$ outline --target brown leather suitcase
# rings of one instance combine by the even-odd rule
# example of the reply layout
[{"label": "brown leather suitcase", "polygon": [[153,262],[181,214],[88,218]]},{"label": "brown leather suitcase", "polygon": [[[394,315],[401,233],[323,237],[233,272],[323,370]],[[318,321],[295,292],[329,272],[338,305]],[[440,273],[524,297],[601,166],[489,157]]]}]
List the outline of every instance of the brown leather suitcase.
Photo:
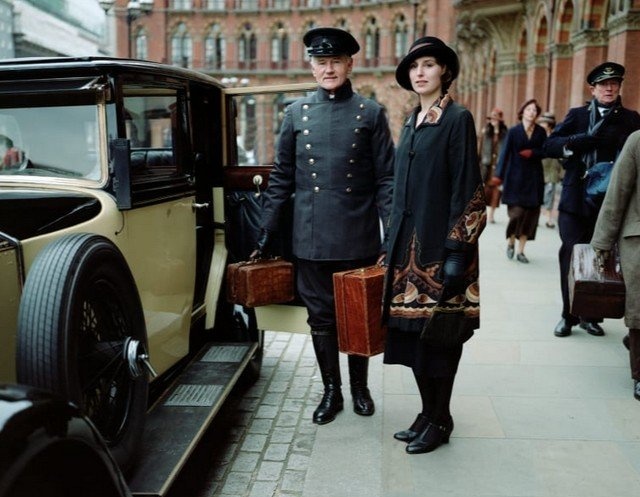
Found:
[{"label": "brown leather suitcase", "polygon": [[254,261],[246,261],[227,265],[227,300],[231,303],[238,304],[248,307],[252,307],[289,302],[294,299],[294,272],[292,263],[279,259],[266,259]]},{"label": "brown leather suitcase", "polygon": [[575,244],[573,250],[568,278],[571,307],[571,314],[587,319],[610,318],[620,318],[624,316],[625,308],[625,287],[620,267],[617,246],[612,251],[602,271],[599,270],[594,249],[588,244]]},{"label": "brown leather suitcase", "polygon": [[386,332],[386,327],[382,327],[381,319],[382,309],[382,297],[385,268],[380,266],[372,266],[363,268],[334,273],[333,278],[339,348],[341,352],[369,357],[383,352]]}]

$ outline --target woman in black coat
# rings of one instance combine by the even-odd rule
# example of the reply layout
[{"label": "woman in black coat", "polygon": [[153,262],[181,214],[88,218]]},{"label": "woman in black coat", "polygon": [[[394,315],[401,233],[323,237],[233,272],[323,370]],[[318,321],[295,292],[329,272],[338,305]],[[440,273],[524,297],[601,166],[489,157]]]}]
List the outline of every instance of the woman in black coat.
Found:
[{"label": "woman in black coat", "polygon": [[[388,325],[384,362],[412,367],[421,398],[422,408],[411,428],[395,433],[395,438],[408,443],[406,450],[411,454],[429,452],[448,441],[454,426],[449,407],[454,380],[462,352],[462,344],[479,327],[478,238],[486,222],[486,204],[477,153],[477,141],[473,117],[469,111],[452,100],[447,91],[460,70],[457,54],[437,37],[426,37],[416,40],[396,70],[396,79],[402,87],[418,94],[420,102],[406,121],[396,150],[393,203],[390,221],[384,305],[384,319]],[[456,313],[462,332],[457,342],[446,346],[429,344],[421,339],[421,333],[432,318],[436,305]]]},{"label": "woman in black coat", "polygon": [[523,252],[527,241],[535,239],[540,212],[540,207],[543,203],[544,191],[544,178],[542,162],[544,155],[543,147],[547,136],[545,131],[540,125],[536,124],[536,120],[542,109],[535,99],[530,99],[523,104],[518,113],[520,123],[509,129],[496,169],[494,183],[503,184],[502,202],[508,206],[509,222],[506,229],[507,247],[507,257],[512,259],[515,252],[515,240],[518,239],[517,261],[524,263],[530,262]]}]

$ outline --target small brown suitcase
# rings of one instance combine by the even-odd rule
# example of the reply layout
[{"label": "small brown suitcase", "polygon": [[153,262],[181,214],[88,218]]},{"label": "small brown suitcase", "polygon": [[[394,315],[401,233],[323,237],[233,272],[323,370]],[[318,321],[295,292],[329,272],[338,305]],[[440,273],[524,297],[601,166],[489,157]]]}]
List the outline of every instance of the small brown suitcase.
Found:
[{"label": "small brown suitcase", "polygon": [[595,252],[590,244],[575,244],[573,250],[568,278],[571,307],[571,314],[587,319],[610,318],[620,318],[624,316],[625,308],[625,287],[620,267],[617,246],[612,251],[602,271],[598,267]]},{"label": "small brown suitcase", "polygon": [[239,262],[227,265],[227,300],[231,303],[238,304],[248,307],[252,307],[289,302],[294,299],[294,273],[292,263],[279,259],[263,259],[263,260]]},{"label": "small brown suitcase", "polygon": [[339,349],[341,352],[369,357],[383,352],[386,332],[386,327],[382,327],[381,319],[383,283],[385,268],[380,266],[373,266],[340,272],[333,275]]}]

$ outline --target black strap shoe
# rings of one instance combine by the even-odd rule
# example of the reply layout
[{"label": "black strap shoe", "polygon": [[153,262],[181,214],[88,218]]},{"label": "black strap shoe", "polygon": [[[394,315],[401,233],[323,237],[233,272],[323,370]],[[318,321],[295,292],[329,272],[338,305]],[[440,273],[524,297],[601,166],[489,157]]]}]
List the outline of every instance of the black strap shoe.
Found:
[{"label": "black strap shoe", "polygon": [[453,421],[451,418],[448,422],[442,425],[435,424],[432,422],[428,423],[425,429],[413,440],[406,446],[406,453],[413,454],[427,453],[437,449],[440,445],[449,443],[450,434],[453,430]]},{"label": "black strap shoe", "polygon": [[640,381],[638,381],[634,380],[634,397],[636,400],[640,400]]},{"label": "black strap shoe", "polygon": [[590,335],[597,336],[604,336],[605,333],[601,326],[597,323],[593,322],[581,321],[579,325],[583,330],[587,331]]},{"label": "black strap shoe", "polygon": [[406,442],[408,443],[415,439],[418,435],[420,433],[425,429],[429,422],[428,418],[425,414],[419,413],[416,419],[410,427],[406,430],[399,431],[394,434],[394,438],[400,441]]}]

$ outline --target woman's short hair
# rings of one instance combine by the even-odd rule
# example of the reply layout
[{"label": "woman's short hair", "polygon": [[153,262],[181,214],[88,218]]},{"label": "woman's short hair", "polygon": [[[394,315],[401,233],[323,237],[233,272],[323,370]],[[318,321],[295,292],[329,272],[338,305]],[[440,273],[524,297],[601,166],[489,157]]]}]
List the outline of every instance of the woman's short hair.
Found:
[{"label": "woman's short hair", "polygon": [[531,104],[535,104],[536,112],[536,117],[539,116],[542,111],[542,109],[535,98],[531,98],[533,99],[529,99],[523,103],[519,109],[517,114],[518,120],[521,120],[523,116],[524,109]]}]

